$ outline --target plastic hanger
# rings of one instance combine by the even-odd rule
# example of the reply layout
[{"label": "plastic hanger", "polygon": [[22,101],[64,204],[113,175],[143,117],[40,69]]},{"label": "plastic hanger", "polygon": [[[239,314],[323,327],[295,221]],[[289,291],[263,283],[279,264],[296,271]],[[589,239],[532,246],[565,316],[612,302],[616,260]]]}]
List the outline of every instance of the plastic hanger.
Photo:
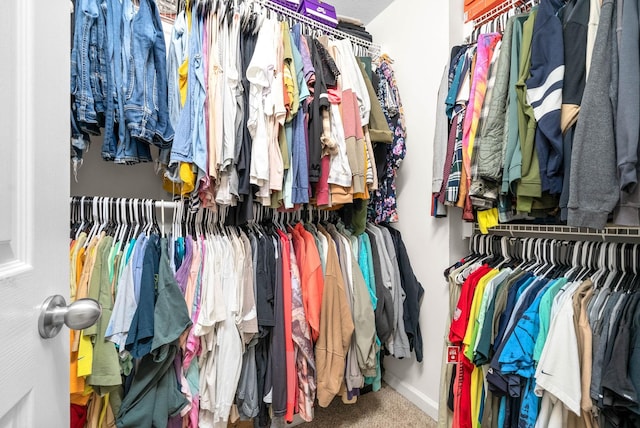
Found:
[{"label": "plastic hanger", "polygon": [[543,278],[550,278],[551,274],[554,270],[556,266],[555,241],[554,239],[545,239],[543,242],[543,256],[544,264],[538,270],[537,275]]},{"label": "plastic hanger", "polygon": [[621,256],[623,260],[623,272],[625,273],[625,277],[622,283],[622,288],[627,291],[632,291],[633,287],[634,278],[633,269],[632,252],[633,248],[632,244],[622,244],[621,252]]},{"label": "plastic hanger", "polygon": [[144,227],[143,226],[143,231],[147,236],[151,236],[152,223],[149,206],[151,201],[152,200],[146,199],[145,198],[142,204],[142,215]]},{"label": "plastic hanger", "polygon": [[92,208],[92,214],[91,218],[92,220],[91,227],[87,235],[87,240],[85,243],[85,247],[88,247],[89,243],[93,238],[100,225],[98,215],[98,198],[92,198],[91,202]]},{"label": "plastic hanger", "polygon": [[78,228],[80,224],[79,203],[78,198],[74,197],[70,197],[70,227],[71,225],[70,232],[70,239],[78,239],[74,237],[76,237],[78,233]]},{"label": "plastic hanger", "polygon": [[179,236],[179,229],[177,220],[178,218],[181,205],[181,204],[176,202],[176,206],[175,204],[172,214],[171,227],[171,235],[174,240],[178,238]]},{"label": "plastic hanger", "polygon": [[572,267],[565,275],[569,280],[573,280],[573,277],[577,272],[580,268],[579,264],[578,255],[580,253],[580,249],[582,242],[578,241],[579,242],[575,242],[571,248],[571,263]]},{"label": "plastic hanger", "polygon": [[85,200],[86,199],[83,195],[80,199],[80,224],[77,230],[75,237],[76,241],[78,239],[80,235],[83,231],[86,225],[85,211],[86,207]]},{"label": "plastic hanger", "polygon": [[104,199],[103,197],[99,198],[98,199],[98,227],[95,234],[99,236],[106,225],[106,217]]},{"label": "plastic hanger", "polygon": [[511,261],[511,258],[508,252],[508,238],[506,237],[502,237],[498,242],[498,243],[500,250],[501,258],[500,262],[496,265],[495,269],[500,269]]},{"label": "plastic hanger", "polygon": [[111,202],[112,231],[113,240],[112,242],[111,249],[113,250],[120,241],[119,237],[123,224],[121,219],[120,208],[120,199],[113,199]]},{"label": "plastic hanger", "polygon": [[613,289],[621,292],[621,287],[624,274],[624,268],[623,259],[621,253],[621,245],[617,243],[612,250],[612,264],[614,267],[615,275],[612,281]]},{"label": "plastic hanger", "polygon": [[633,292],[637,292],[640,286],[640,282],[638,278],[638,250],[639,244],[634,244],[630,250],[631,260],[630,259],[632,278],[632,282],[631,289]]},{"label": "plastic hanger", "polygon": [[571,279],[574,281],[580,281],[587,269],[585,265],[586,261],[586,254],[588,250],[587,247],[588,243],[580,241],[576,245],[574,253],[574,262],[575,269],[572,273]]},{"label": "plastic hanger", "polygon": [[120,202],[121,220],[122,218],[123,226],[120,232],[120,239],[123,243],[127,243],[131,240],[126,238],[130,237],[129,236],[129,232],[132,226],[132,225],[127,216],[128,212],[128,199],[122,198]]},{"label": "plastic hanger", "polygon": [[550,239],[540,239],[538,244],[539,260],[540,261],[537,267],[533,273],[537,276],[544,277],[544,274],[549,271],[552,266],[551,258],[550,251],[551,253],[550,243]]},{"label": "plastic hanger", "polygon": [[134,198],[135,199],[129,199],[127,205],[127,216],[129,220],[130,224],[129,231],[127,239],[130,240],[134,239],[138,237],[138,233],[139,227],[137,206],[138,200]]},{"label": "plastic hanger", "polygon": [[603,245],[599,247],[597,257],[597,269],[591,278],[594,284],[594,287],[598,287],[598,283],[599,284],[602,277],[606,272],[606,253],[608,248],[608,244],[604,243]]},{"label": "plastic hanger", "polygon": [[166,237],[165,230],[165,207],[163,202],[159,200],[161,216],[160,227],[160,235],[163,239],[164,238]]}]

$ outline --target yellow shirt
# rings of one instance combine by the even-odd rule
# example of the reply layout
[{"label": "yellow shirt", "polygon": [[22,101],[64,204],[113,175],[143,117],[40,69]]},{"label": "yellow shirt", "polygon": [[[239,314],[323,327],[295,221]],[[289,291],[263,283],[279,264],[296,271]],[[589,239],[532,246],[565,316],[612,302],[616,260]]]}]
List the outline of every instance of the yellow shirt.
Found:
[{"label": "yellow shirt", "polygon": [[474,293],[469,320],[463,341],[464,349],[464,354],[469,361],[473,361],[473,348],[474,330],[477,334],[476,326],[484,290],[490,280],[500,272],[495,269],[493,269],[482,277],[479,281]]},{"label": "yellow shirt", "polygon": [[477,217],[479,228],[482,234],[487,234],[489,229],[498,225],[499,223],[499,214],[497,208],[492,208],[492,209],[480,211],[477,212]]}]

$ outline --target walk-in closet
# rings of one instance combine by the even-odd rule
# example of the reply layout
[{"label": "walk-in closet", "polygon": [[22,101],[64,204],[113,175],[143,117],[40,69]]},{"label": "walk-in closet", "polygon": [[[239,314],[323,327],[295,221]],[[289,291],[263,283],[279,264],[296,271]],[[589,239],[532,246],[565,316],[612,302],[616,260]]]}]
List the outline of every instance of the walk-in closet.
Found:
[{"label": "walk-in closet", "polygon": [[462,0],[439,2],[408,0],[28,0],[7,1],[0,16],[1,89],[0,232],[0,337],[5,345],[0,352],[0,427],[421,427],[634,427],[639,419],[636,341],[640,231],[638,171],[640,76],[638,5],[630,0]]}]

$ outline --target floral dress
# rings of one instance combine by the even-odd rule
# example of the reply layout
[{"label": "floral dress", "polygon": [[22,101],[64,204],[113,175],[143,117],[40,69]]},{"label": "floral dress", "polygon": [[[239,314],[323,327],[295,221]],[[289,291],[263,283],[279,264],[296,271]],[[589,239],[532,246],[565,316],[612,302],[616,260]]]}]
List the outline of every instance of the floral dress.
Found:
[{"label": "floral dress", "polygon": [[376,71],[379,81],[377,95],[386,119],[393,136],[393,143],[388,145],[383,175],[379,179],[379,188],[372,193],[368,208],[368,220],[375,223],[398,222],[396,191],[396,179],[397,171],[406,155],[406,147],[405,142],[406,132],[403,109],[393,70],[389,60],[385,58],[379,64]]}]

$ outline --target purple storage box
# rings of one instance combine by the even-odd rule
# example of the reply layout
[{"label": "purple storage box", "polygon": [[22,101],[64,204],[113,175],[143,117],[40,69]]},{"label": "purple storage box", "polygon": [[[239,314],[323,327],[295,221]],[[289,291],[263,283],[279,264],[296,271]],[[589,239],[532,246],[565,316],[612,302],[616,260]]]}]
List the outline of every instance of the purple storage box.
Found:
[{"label": "purple storage box", "polygon": [[300,0],[269,0],[272,2],[292,10],[297,11],[300,6]]},{"label": "purple storage box", "polygon": [[318,0],[301,0],[300,6],[298,12],[307,17],[316,21],[334,28],[338,25],[338,21],[335,9],[332,5]]}]

